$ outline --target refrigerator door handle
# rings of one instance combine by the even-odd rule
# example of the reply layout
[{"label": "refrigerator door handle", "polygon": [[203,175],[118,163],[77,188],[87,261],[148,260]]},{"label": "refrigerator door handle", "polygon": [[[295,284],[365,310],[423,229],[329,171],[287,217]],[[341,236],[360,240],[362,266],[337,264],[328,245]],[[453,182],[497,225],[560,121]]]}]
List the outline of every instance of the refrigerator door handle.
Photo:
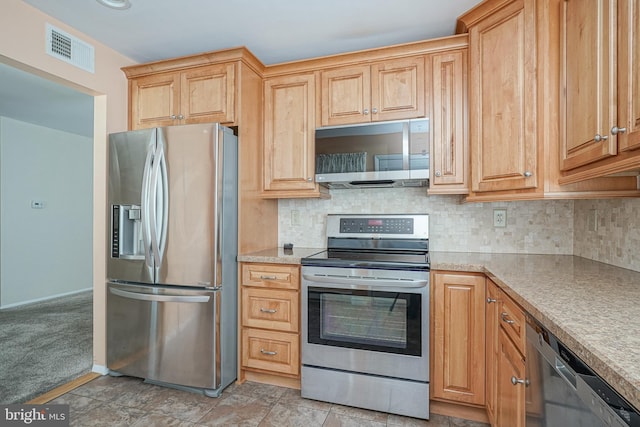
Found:
[{"label": "refrigerator door handle", "polygon": [[179,295],[163,295],[139,293],[132,292],[114,288],[109,288],[110,292],[115,295],[125,298],[144,301],[159,302],[171,302],[194,303],[205,303],[210,301],[210,296],[204,295],[193,296]]},{"label": "refrigerator door handle", "polygon": [[155,131],[154,129],[147,147],[147,153],[144,166],[141,196],[142,196],[141,209],[141,217],[143,232],[143,236],[145,263],[148,269],[152,269],[153,264],[150,252],[151,240],[151,231],[153,224],[150,206],[151,180],[150,182],[155,146]]},{"label": "refrigerator door handle", "polygon": [[161,188],[159,188],[161,171],[162,160],[164,156],[164,139],[161,131],[158,135],[151,174],[151,182],[150,187],[151,191],[150,202],[150,216],[152,223],[150,227],[151,241],[151,250],[154,262],[155,272],[155,277],[158,277],[161,264],[160,239],[162,230],[157,227],[162,226],[165,216],[163,210],[164,204],[164,195]]},{"label": "refrigerator door handle", "polygon": [[164,258],[164,254],[166,246],[169,206],[169,189],[166,158],[164,150],[164,142],[162,137],[161,140],[160,161],[159,159],[160,167],[161,182],[162,204],[160,236],[158,247],[160,264]]}]

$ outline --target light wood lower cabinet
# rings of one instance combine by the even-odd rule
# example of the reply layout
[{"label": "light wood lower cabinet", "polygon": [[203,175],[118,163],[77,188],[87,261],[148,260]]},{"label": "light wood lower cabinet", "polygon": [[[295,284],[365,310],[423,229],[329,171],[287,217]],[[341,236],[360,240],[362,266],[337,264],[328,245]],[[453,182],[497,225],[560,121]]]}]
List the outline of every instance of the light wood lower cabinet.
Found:
[{"label": "light wood lower cabinet", "polygon": [[431,397],[452,402],[479,405],[485,405],[485,276],[476,274],[438,271],[432,274],[432,343]]},{"label": "light wood lower cabinet", "polygon": [[492,426],[501,427],[520,427],[525,425],[525,396],[526,388],[524,384],[525,379],[525,350],[526,346],[525,321],[525,314],[514,301],[509,298],[495,283],[487,278],[487,286],[486,335],[487,339],[486,350],[486,403],[487,413]]},{"label": "light wood lower cabinet", "polygon": [[240,380],[250,379],[280,385],[295,386],[300,374],[300,332],[299,308],[300,267],[295,265],[249,263],[241,263],[241,287],[240,292],[241,334],[240,359],[241,365]]}]

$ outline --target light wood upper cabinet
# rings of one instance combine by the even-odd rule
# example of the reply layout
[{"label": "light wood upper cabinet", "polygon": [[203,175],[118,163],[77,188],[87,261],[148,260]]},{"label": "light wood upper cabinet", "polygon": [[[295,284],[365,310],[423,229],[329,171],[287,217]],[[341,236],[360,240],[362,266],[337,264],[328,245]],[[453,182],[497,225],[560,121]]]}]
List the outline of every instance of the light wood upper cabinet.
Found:
[{"label": "light wood upper cabinet", "polygon": [[469,109],[472,173],[471,178],[472,190],[478,192],[532,188],[537,186],[536,69],[536,53],[535,0],[520,0],[514,1],[469,28],[470,82]]},{"label": "light wood upper cabinet", "polygon": [[564,95],[561,99],[563,116],[562,124],[561,168],[564,172],[561,182],[571,183],[622,172],[640,170],[640,44],[638,39],[640,32],[640,5],[638,0],[602,0],[595,2],[584,0],[565,0],[563,4],[561,24],[563,33],[563,64],[562,83],[564,87]]},{"label": "light wood upper cabinet", "polygon": [[617,123],[615,42],[616,38],[616,2],[612,0],[591,1],[587,0],[566,0],[564,4],[563,22],[564,26],[564,82],[566,94],[564,105],[565,110],[564,143],[562,168],[566,170],[615,155],[617,151],[617,140],[609,131],[610,127]]},{"label": "light wood upper cabinet", "polygon": [[264,197],[318,197],[324,194],[315,182],[315,85],[315,74],[301,74],[297,75],[275,77],[264,80],[264,103],[265,109],[264,132]]},{"label": "light wood upper cabinet", "polygon": [[131,130],[138,129],[183,124],[214,122],[229,124],[235,122],[235,63],[227,63],[198,67],[183,71],[167,72],[134,78],[129,80],[130,101],[130,126]]},{"label": "light wood upper cabinet", "polygon": [[423,117],[425,113],[424,82],[424,56],[418,56],[413,58],[392,60],[368,65],[349,66],[321,71],[321,126],[328,126],[367,122]]},{"label": "light wood upper cabinet", "polygon": [[618,133],[618,147],[621,152],[640,149],[640,23],[640,2],[636,0],[619,0],[618,5],[618,114],[618,126],[626,130],[622,133]]},{"label": "light wood upper cabinet", "polygon": [[429,194],[464,194],[468,193],[467,177],[468,173],[468,135],[467,110],[467,49],[426,56],[426,81],[429,117],[431,126],[430,164],[430,185],[428,190]]},{"label": "light wood upper cabinet", "polygon": [[432,291],[432,350],[433,366],[431,374],[432,398],[449,401],[481,405],[485,405],[485,276],[481,275],[449,272],[434,272],[432,279],[433,286]]}]

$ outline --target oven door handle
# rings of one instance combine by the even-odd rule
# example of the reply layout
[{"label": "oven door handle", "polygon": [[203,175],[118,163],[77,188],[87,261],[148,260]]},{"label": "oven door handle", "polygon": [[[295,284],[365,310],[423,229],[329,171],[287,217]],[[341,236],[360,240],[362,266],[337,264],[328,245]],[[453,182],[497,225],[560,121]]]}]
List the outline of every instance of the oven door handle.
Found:
[{"label": "oven door handle", "polygon": [[354,277],[346,276],[332,276],[310,275],[303,275],[304,279],[311,282],[320,283],[327,285],[333,285],[333,287],[339,287],[347,286],[352,289],[388,288],[392,288],[396,289],[401,288],[422,288],[428,285],[428,279],[418,280],[393,279],[387,280],[380,278]]}]

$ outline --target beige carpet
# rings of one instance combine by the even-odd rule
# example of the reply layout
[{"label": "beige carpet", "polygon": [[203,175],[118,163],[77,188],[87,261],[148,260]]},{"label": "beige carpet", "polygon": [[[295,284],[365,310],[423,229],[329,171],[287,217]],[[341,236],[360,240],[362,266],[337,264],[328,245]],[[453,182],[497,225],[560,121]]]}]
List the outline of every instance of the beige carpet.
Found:
[{"label": "beige carpet", "polygon": [[0,404],[22,403],[91,371],[92,363],[92,291],[82,293],[0,311]]}]

